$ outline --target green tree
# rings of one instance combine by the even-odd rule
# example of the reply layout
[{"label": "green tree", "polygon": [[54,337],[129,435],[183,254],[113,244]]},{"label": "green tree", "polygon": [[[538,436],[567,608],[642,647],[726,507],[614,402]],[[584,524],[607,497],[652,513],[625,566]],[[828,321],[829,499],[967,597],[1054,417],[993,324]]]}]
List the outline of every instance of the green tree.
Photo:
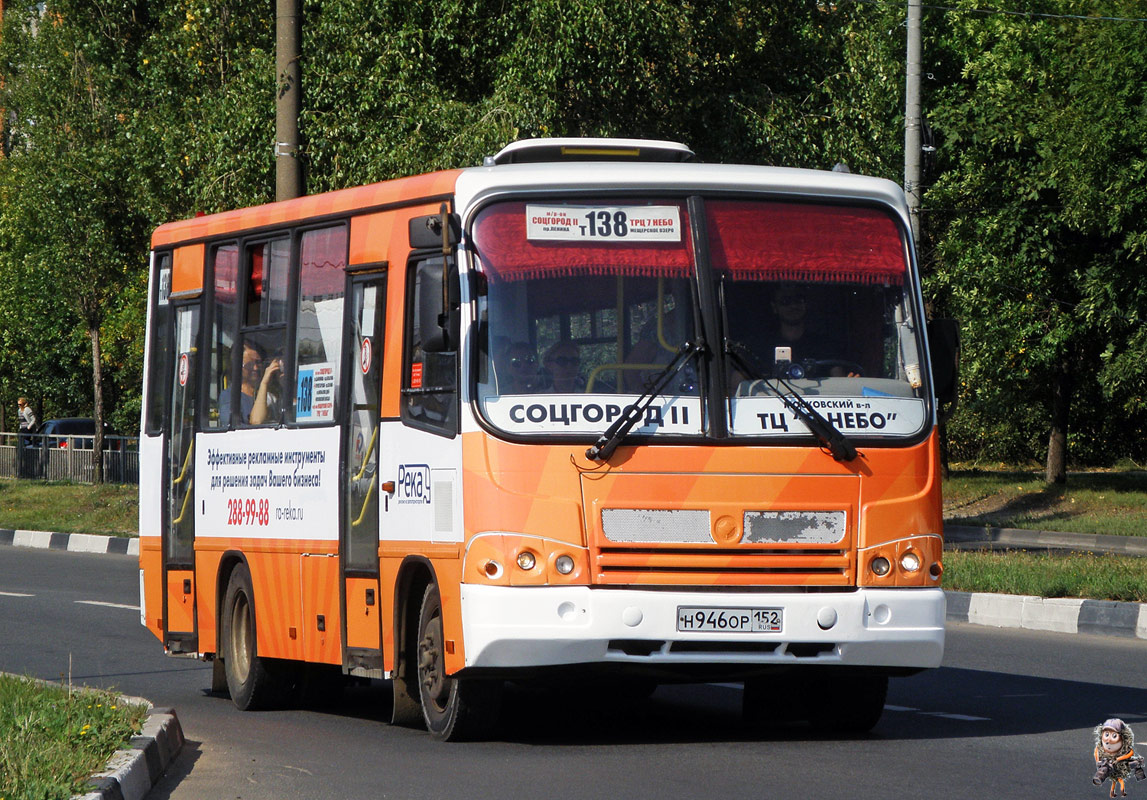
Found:
[{"label": "green tree", "polygon": [[831,6],[805,0],[779,0],[766,4],[732,0],[685,3],[650,0],[636,3],[478,0],[307,0],[303,30],[303,128],[310,191],[337,188],[440,168],[474,165],[514,139],[535,136],[625,136],[684,140],[705,160],[826,167],[843,160],[865,171],[894,176],[899,169],[900,40],[893,11]]},{"label": "green tree", "polygon": [[[1143,316],[1147,297],[1145,198],[1144,78],[1147,74],[1147,25],[1095,20],[945,12],[936,22],[941,58],[959,66],[959,74],[932,98],[933,118],[942,135],[945,170],[925,199],[939,267],[930,286],[940,302],[964,321],[966,409],[955,422],[955,436],[964,452],[1011,456],[1030,451],[1035,436],[1046,436],[1047,481],[1065,481],[1069,441],[1095,456],[1142,455],[1142,444],[1125,432],[1143,429],[1145,391]],[[1049,0],[1038,7],[1042,13],[1087,15],[1095,4],[1078,0]],[[1110,13],[1136,16],[1134,4],[1114,2]],[[1074,401],[1087,398],[1086,409]]]},{"label": "green tree", "polygon": [[[52,352],[51,340],[77,324],[87,337],[90,350],[91,397],[96,421],[96,454],[102,451],[104,408],[102,333],[142,263],[149,221],[136,210],[131,115],[139,103],[133,59],[147,14],[142,8],[105,3],[92,14],[91,4],[60,1],[47,6],[30,4],[7,7],[1,54],[6,67],[0,103],[9,112],[9,146],[0,181],[4,202],[0,222],[6,283],[22,297],[21,308],[44,313],[8,339],[19,342],[20,361],[41,383],[40,390],[51,390],[52,375],[59,376],[69,361],[38,369],[36,351]],[[95,458],[96,481],[102,481],[102,458]],[[138,368],[121,377],[138,380]],[[57,377],[59,391],[66,389],[67,379]]]}]

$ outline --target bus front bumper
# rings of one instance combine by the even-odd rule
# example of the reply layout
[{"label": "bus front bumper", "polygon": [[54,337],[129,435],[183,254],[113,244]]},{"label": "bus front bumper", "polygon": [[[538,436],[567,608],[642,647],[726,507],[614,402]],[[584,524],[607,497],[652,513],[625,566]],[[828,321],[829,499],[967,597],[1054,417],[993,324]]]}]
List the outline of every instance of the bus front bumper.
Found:
[{"label": "bus front bumper", "polygon": [[[579,664],[639,665],[669,667],[691,665],[789,665],[806,664],[901,668],[932,668],[940,666],[943,653],[946,602],[942,589],[861,589],[844,593],[728,592],[567,587],[505,587],[464,584],[461,593],[466,668],[510,669]],[[679,615],[707,615],[706,628],[723,620],[745,620],[753,611],[781,610],[780,631],[742,632],[689,630]]]}]

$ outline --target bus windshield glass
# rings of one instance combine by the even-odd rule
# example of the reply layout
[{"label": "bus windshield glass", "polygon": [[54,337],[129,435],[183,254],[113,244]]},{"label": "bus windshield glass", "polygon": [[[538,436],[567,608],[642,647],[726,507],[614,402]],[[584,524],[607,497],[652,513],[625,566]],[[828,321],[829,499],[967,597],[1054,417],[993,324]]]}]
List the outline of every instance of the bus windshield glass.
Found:
[{"label": "bus windshield glass", "polygon": [[807,430],[780,396],[797,392],[845,435],[863,437],[910,435],[923,431],[925,421],[918,322],[906,257],[907,248],[896,220],[888,213],[875,207],[765,201],[711,200],[705,206],[712,276],[722,315],[730,432],[735,435],[786,436]]},{"label": "bus windshield glass", "polygon": [[[691,358],[666,385],[631,434],[696,436],[713,430],[715,415],[704,405],[717,395],[724,398],[719,421],[730,437],[807,438],[809,431],[782,396],[797,392],[844,434],[861,439],[913,436],[924,430],[926,410],[918,353],[923,353],[904,236],[894,215],[875,207],[768,200],[708,198],[692,204],[683,199],[611,198],[607,201],[510,201],[488,205],[477,214],[471,229],[471,246],[485,279],[478,301],[477,399],[481,412],[492,425],[513,434],[598,434],[638,398],[684,345],[711,331],[704,357]],[[703,242],[695,241],[690,211],[703,220]],[[720,392],[707,391],[702,381],[718,382]]]}]

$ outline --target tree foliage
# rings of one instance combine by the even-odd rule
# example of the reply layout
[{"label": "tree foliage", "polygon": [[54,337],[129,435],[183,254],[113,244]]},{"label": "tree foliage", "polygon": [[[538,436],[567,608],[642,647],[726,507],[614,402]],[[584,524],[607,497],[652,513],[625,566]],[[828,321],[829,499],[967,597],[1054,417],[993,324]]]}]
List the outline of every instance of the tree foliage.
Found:
[{"label": "tree foliage", "polygon": [[[102,416],[101,330],[140,271],[149,223],[135,208],[137,174],[134,166],[131,116],[138,98],[132,60],[140,30],[139,20],[111,15],[90,15],[64,1],[47,8],[15,5],[6,9],[2,57],[7,67],[1,96],[8,113],[7,156],[0,178],[4,212],[0,215],[0,247],[4,261],[4,290],[13,300],[6,308],[32,323],[3,329],[12,368],[31,386],[17,390],[32,396],[50,399],[42,413],[76,413],[84,406]],[[138,413],[139,362],[133,358],[116,366],[117,382],[111,397],[128,412]],[[87,391],[76,379],[80,334],[85,335],[89,354]],[[128,316],[138,319],[142,310],[134,306]]]},{"label": "tree foliage", "polygon": [[[959,456],[1011,459],[1035,456],[1056,424],[1066,424],[1074,451],[1089,461],[1144,455],[1143,443],[1125,435],[1127,430],[1142,430],[1146,409],[1143,319],[1147,287],[1144,257],[1145,157],[1143,80],[1147,71],[1147,25],[1094,20],[946,12],[935,22],[937,53],[961,69],[932,99],[932,119],[944,136],[942,171],[927,196],[929,230],[937,249],[931,291],[964,324],[966,409],[952,427]],[[1094,12],[1094,3],[1065,0],[1041,5],[1041,12],[1064,15]],[[1058,423],[1056,395],[1070,404]]]},{"label": "tree foliage", "polygon": [[[604,0],[302,0],[303,154],[307,190],[316,192],[442,168],[474,165],[514,139],[535,136],[625,136],[685,140],[705,160],[825,168],[842,161],[855,171],[899,180],[902,162],[904,15],[903,3],[720,0],[608,2]],[[1018,460],[1040,456],[1058,410],[1055,388],[1069,386],[1068,439],[1074,456],[1089,463],[1145,454],[1145,442],[1124,433],[1147,417],[1147,266],[1144,73],[1147,69],[1147,24],[983,13],[972,0],[956,0],[955,7],[926,11],[925,111],[941,146],[925,201],[923,258],[930,302],[964,322],[963,407],[949,429],[955,456]],[[0,52],[0,103],[9,118],[0,179],[0,400],[26,394],[41,400],[46,415],[92,411],[91,344],[97,332],[113,423],[134,431],[138,418],[148,231],[165,220],[269,201],[274,197],[274,4],[261,0],[25,0],[7,3]],[[1024,10],[1048,14],[1139,16],[1134,0],[1026,0]]]}]

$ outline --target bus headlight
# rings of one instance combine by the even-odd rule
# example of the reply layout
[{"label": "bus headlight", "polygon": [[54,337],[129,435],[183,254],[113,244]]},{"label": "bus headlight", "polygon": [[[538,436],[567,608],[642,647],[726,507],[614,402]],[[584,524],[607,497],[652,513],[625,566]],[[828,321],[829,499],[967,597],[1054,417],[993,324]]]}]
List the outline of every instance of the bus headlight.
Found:
[{"label": "bus headlight", "polygon": [[873,545],[861,550],[862,557],[857,564],[865,564],[866,568],[857,577],[858,585],[869,585],[887,587],[917,587],[934,586],[939,579],[942,568],[939,563],[943,545],[942,538],[939,534],[922,534]]},{"label": "bus headlight", "polygon": [[467,545],[463,568],[465,582],[508,586],[539,586],[555,583],[567,585],[587,583],[590,575],[588,551],[567,542],[523,534],[492,531],[474,535]]},{"label": "bus headlight", "polygon": [[870,568],[873,573],[879,577],[882,577],[888,574],[891,568],[891,565],[887,558],[879,556],[870,561]]}]

